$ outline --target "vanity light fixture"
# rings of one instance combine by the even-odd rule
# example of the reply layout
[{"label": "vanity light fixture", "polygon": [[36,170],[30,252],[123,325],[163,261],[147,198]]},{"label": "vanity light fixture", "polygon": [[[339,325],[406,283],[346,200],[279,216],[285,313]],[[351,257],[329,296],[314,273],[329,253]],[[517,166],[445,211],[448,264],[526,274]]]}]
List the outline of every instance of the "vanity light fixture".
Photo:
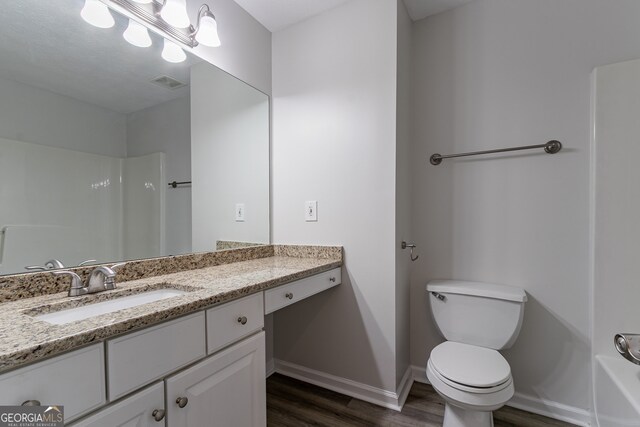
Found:
[{"label": "vanity light fixture", "polygon": [[208,5],[204,4],[199,8],[197,23],[192,35],[198,43],[211,47],[219,47],[221,44],[217,30],[217,22],[215,17]]},{"label": "vanity light fixture", "polygon": [[85,0],[85,4],[81,11],[81,17],[88,23],[99,28],[110,28],[114,26],[115,22],[113,17],[111,14],[107,5],[99,0]]},{"label": "vanity light fixture", "polygon": [[126,41],[136,46],[147,47],[153,44],[148,32],[150,27],[165,38],[162,57],[169,62],[178,63],[186,60],[186,54],[177,43],[193,48],[200,44],[210,47],[217,47],[221,46],[216,18],[207,4],[203,4],[199,9],[195,27],[190,23],[186,7],[186,0],[85,0],[85,4],[81,12],[82,18],[89,23],[100,28],[109,28],[114,26],[115,22],[108,7],[112,7],[121,13],[133,15],[123,36]]},{"label": "vanity light fixture", "polygon": [[134,20],[130,18],[129,23],[127,28],[123,34],[124,39],[131,44],[138,47],[148,47],[152,45],[152,41],[146,27]]},{"label": "vanity light fixture", "polygon": [[186,60],[186,55],[184,51],[175,43],[165,38],[164,42],[164,46],[162,52],[162,58],[168,62],[175,63],[180,63]]}]

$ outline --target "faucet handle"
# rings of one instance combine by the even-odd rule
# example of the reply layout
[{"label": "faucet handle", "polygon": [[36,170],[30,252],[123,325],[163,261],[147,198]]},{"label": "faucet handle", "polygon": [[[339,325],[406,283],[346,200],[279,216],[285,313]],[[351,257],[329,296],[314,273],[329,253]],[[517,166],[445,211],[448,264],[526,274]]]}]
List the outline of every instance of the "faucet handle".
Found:
[{"label": "faucet handle", "polygon": [[[105,281],[105,289],[107,290],[111,290],[116,289],[116,280],[115,276],[111,277],[107,277]],[[127,264],[126,262],[122,262],[113,265],[109,267],[115,274],[115,270],[120,269],[118,268],[122,267]]]},{"label": "faucet handle", "polygon": [[54,271],[50,273],[59,276],[71,276],[71,286],[68,295],[71,296],[77,296],[84,295],[88,293],[88,289],[83,286],[82,280],[79,275],[74,272],[64,270],[66,271]]},{"label": "faucet handle", "polygon": [[122,263],[117,263],[111,266],[110,268],[115,271],[115,270],[124,266],[128,263],[126,262],[120,262]]},{"label": "faucet handle", "polygon": [[65,267],[62,262],[56,259],[52,259],[48,261],[43,265],[48,269],[58,269],[65,268]]},{"label": "faucet handle", "polygon": [[27,266],[23,267],[27,270],[32,271],[42,271],[46,270],[46,268],[42,266],[36,265],[30,265],[32,266]]},{"label": "faucet handle", "polygon": [[86,259],[88,260],[83,261],[78,264],[78,266],[84,266],[88,264],[93,263],[97,261],[96,259]]}]

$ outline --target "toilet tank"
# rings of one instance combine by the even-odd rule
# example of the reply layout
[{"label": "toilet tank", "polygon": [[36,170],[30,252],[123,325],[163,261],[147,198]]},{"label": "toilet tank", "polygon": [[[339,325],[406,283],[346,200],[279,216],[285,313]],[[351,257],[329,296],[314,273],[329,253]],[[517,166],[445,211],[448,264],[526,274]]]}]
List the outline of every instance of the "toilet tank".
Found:
[{"label": "toilet tank", "polygon": [[527,300],[527,295],[523,289],[498,284],[451,280],[435,280],[428,283],[426,289],[429,294],[429,300],[433,317],[440,332],[447,340],[480,346],[498,350],[510,348],[514,343],[520,331],[524,313],[524,305]]}]

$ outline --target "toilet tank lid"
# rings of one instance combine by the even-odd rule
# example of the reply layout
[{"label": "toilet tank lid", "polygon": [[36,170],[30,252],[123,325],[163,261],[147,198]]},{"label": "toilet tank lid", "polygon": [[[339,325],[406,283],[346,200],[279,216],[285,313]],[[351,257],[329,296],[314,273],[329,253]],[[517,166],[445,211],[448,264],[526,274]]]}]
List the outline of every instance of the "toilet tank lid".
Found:
[{"label": "toilet tank lid", "polygon": [[519,302],[527,302],[527,296],[525,291],[519,288],[504,285],[489,283],[467,281],[451,280],[432,280],[426,285],[426,290],[430,292],[436,292],[444,294],[456,294],[476,296],[512,301]]}]

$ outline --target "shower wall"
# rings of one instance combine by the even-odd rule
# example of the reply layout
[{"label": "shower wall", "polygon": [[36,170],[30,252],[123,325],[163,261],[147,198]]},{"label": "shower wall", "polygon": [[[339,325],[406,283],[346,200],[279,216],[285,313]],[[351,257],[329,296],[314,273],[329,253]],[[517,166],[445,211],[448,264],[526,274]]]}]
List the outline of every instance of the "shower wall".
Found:
[{"label": "shower wall", "polygon": [[594,145],[593,178],[595,182],[594,215],[594,272],[593,353],[619,357],[613,346],[613,336],[619,332],[631,332],[640,333],[640,318],[637,305],[640,301],[640,264],[638,260],[640,236],[640,168],[637,163],[640,158],[640,72],[640,59],[597,68],[594,74]]},{"label": "shower wall", "polygon": [[0,138],[0,182],[11,184],[0,186],[0,275],[24,270],[27,265],[43,265],[48,259],[57,258],[70,267],[90,258],[103,262],[161,255],[164,248],[164,156],[160,153],[142,157],[124,159]]}]

